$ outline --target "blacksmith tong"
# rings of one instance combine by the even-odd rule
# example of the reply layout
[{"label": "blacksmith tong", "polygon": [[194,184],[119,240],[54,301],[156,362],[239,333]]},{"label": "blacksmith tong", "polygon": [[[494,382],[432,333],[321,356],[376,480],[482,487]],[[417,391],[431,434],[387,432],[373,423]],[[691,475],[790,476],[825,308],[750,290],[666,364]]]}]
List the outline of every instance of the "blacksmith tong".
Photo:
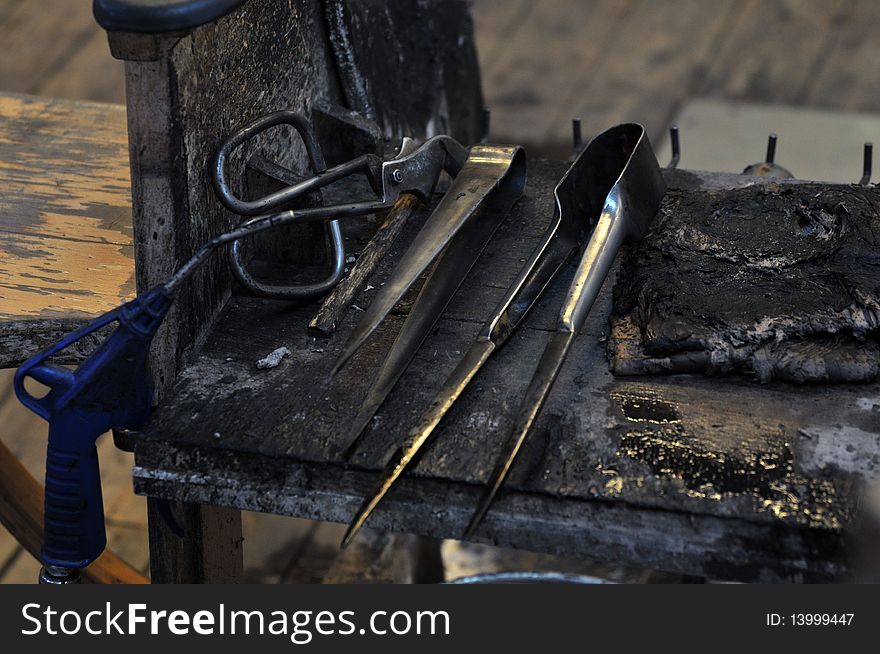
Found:
[{"label": "blacksmith tong", "polygon": [[428,440],[436,427],[494,351],[502,347],[566,264],[578,251],[583,253],[560,311],[556,332],[547,346],[524,398],[512,432],[498,461],[482,500],[467,530],[466,538],[470,536],[485,514],[511,468],[551,389],[577,333],[584,323],[621,245],[627,240],[639,239],[645,234],[658,210],[666,187],[643,126],[635,124],[625,124],[610,129],[597,136],[579,155],[555,189],[553,218],[540,243],[481,330],[476,341],[447,379],[446,383],[420,421],[389,461],[372,495],[365,499],[343,540],[343,546],[349,543],[374,509]]}]

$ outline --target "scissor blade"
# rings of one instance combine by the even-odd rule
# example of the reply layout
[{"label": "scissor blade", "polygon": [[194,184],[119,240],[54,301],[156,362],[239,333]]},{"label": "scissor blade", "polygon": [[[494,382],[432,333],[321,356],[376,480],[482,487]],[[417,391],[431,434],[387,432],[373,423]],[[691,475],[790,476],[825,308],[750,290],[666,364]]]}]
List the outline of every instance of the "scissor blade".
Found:
[{"label": "scissor blade", "polygon": [[501,453],[478,506],[464,534],[464,539],[470,539],[491,505],[497,493],[507,476],[522,446],[549,394],[575,336],[573,332],[556,331],[544,351],[537,369],[531,381],[518,414],[512,431]]},{"label": "scissor blade", "polygon": [[389,491],[422,447],[428,440],[436,427],[495,349],[495,345],[490,341],[478,340],[472,346],[447,379],[443,387],[417,426],[411,430],[407,439],[395,452],[384,469],[371,495],[365,499],[343,538],[342,547],[347,546],[355,536],[378,504]]},{"label": "scissor blade", "polygon": [[525,182],[524,155],[521,148],[509,146],[475,145],[471,150],[470,155],[440,203],[428,219],[392,274],[364,314],[334,366],[331,375],[335,375],[354,353],[367,339],[415,281],[484,203],[488,196],[491,200],[490,204],[505,203],[508,210],[521,193]]}]

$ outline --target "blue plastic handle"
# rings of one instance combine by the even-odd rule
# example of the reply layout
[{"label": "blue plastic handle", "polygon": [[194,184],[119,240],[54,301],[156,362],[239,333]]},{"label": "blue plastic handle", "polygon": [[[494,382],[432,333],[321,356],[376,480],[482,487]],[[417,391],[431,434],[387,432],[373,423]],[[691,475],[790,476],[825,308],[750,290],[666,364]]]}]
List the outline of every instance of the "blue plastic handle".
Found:
[{"label": "blue plastic handle", "polygon": [[[150,344],[172,302],[161,286],[143,295],[105,314],[24,363],[17,371],[14,382],[15,392],[21,402],[49,422],[49,441],[47,451],[43,558],[45,564],[68,568],[83,568],[100,556],[106,544],[102,496],[97,454],[95,443],[99,436],[111,429],[139,429],[149,416],[153,390],[147,364]],[[118,322],[116,329],[75,371],[52,364],[49,358],[84,337],[114,322]],[[34,397],[24,386],[28,376],[50,388],[49,392],[41,398]]]}]

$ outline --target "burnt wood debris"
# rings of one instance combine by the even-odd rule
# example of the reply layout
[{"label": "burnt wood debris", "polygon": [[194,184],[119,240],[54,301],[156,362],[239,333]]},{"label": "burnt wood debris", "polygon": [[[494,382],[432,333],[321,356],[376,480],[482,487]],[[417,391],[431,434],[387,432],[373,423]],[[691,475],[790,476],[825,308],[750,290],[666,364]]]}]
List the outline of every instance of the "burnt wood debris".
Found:
[{"label": "burnt wood debris", "polygon": [[652,234],[627,253],[615,291],[615,303],[609,354],[616,374],[703,372],[710,375],[743,373],[763,382],[777,379],[794,382],[870,382],[880,374],[880,195],[875,188],[806,184],[787,186],[770,185],[715,192],[674,191],[666,196]]}]

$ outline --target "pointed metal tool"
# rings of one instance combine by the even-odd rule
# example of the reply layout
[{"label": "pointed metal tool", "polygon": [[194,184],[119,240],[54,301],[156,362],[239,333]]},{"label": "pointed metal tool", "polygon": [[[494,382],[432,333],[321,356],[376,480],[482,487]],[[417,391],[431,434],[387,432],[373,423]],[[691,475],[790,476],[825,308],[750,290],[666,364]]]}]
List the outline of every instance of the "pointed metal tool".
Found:
[{"label": "pointed metal tool", "polygon": [[666,167],[670,169],[676,169],[679,164],[681,155],[680,144],[680,136],[679,127],[676,125],[671,125],[670,130],[671,158]]},{"label": "pointed metal tool", "polygon": [[863,173],[858,183],[861,186],[867,186],[869,185],[872,173],[873,145],[869,142],[865,142],[863,149]]},{"label": "pointed metal tool", "polygon": [[665,190],[662,174],[644,128],[636,124],[626,124],[611,129],[597,136],[581,156],[586,157],[582,178],[587,187],[577,209],[585,213],[585,219],[596,223],[559,314],[557,330],[546,347],[526,393],[512,431],[497,462],[481,501],[465,533],[465,538],[471,537],[492,503],[541,411],[577,333],[582,327],[622,244],[626,241],[640,239],[647,231],[659,209]]},{"label": "pointed metal tool", "polygon": [[[436,427],[492,353],[504,344],[572,254],[587,242],[593,224],[584,205],[590,180],[585,177],[588,159],[582,152],[553,191],[555,200],[553,217],[539,244],[491,316],[482,327],[476,341],[447,379],[444,386],[418,425],[409,434],[406,440],[390,459],[370,497],[364,501],[343,540],[343,548],[351,541],[374,509],[391,488],[433,432]],[[371,405],[366,402],[353,427],[359,433],[369,420],[378,404],[374,401]],[[383,384],[377,384],[373,393],[384,398],[380,390]]]},{"label": "pointed metal tool", "polygon": [[[330,375],[335,375],[375,330],[410,287],[461,231],[479,237],[483,245],[468,244],[467,238],[457,239],[455,253],[439,264],[425,285],[430,291],[423,290],[404,327],[407,334],[403,341],[399,336],[390,357],[397,357],[402,368],[395,371],[395,380],[438,318],[503,218],[521,194],[525,184],[526,171],[524,150],[517,146],[475,145],[450,187],[363,316],[336,362]],[[485,234],[486,224],[474,225],[488,220],[494,227]]]},{"label": "pointed metal tool", "polygon": [[[580,154],[554,190],[554,215],[539,244],[491,316],[483,326],[475,342],[447,379],[445,384],[416,427],[410,431],[406,440],[390,459],[370,497],[365,500],[345,535],[343,546],[351,540],[432,434],[434,430],[492,353],[503,346],[569,259],[587,243],[599,217],[609,189],[615,181],[608,177],[626,166],[625,152],[639,145],[637,134],[643,134],[641,126],[625,125],[603,133]],[[649,192],[654,193],[657,180],[651,174],[635,172],[632,176],[636,181],[646,179],[651,182]],[[613,168],[611,172],[605,170],[604,165]]]},{"label": "pointed metal tool", "polygon": [[[356,448],[361,434],[394,386],[425,339],[489,241],[523,191],[526,179],[525,155],[521,148],[502,146],[475,146],[468,161],[395,272],[392,280],[386,283],[382,293],[391,288],[392,297],[376,298],[359,326],[362,337],[354,336],[348,351],[353,352],[386,315],[389,310],[430,261],[430,253],[438,249],[437,241],[442,237],[435,230],[453,221],[462,223],[438,259],[433,272],[423,286],[348,432],[344,454],[349,457]],[[420,262],[410,268],[409,262],[417,256]],[[470,199],[462,195],[464,188],[472,194]],[[371,314],[377,303],[382,308]],[[351,353],[343,355],[342,364]]]}]

